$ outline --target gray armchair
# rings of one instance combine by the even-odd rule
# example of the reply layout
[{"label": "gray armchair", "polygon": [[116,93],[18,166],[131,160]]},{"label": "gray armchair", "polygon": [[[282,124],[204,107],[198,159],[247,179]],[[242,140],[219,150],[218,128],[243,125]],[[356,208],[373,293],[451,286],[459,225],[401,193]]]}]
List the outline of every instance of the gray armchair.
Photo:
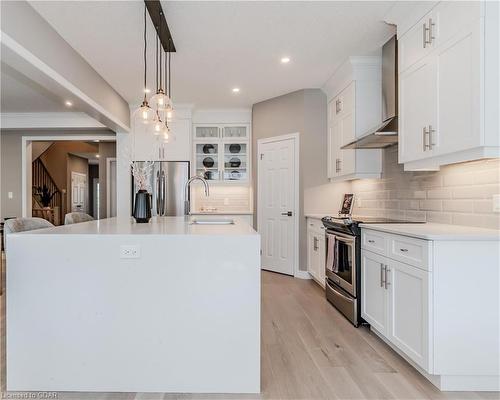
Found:
[{"label": "gray armchair", "polygon": [[65,219],[64,224],[66,225],[84,222],[93,221],[94,219],[93,217],[85,213],[81,212],[73,212],[65,215]]},{"label": "gray armchair", "polygon": [[14,233],[34,230],[52,227],[54,227],[54,225],[45,219],[36,217],[30,218],[19,218],[9,219],[5,221],[4,228],[4,234]]},{"label": "gray armchair", "polygon": [[34,217],[30,218],[14,218],[6,220],[4,224],[4,230],[3,234],[4,242],[4,248],[6,251],[6,237],[11,233],[16,233],[20,232],[36,230],[46,228],[55,227],[52,223],[42,218]]}]

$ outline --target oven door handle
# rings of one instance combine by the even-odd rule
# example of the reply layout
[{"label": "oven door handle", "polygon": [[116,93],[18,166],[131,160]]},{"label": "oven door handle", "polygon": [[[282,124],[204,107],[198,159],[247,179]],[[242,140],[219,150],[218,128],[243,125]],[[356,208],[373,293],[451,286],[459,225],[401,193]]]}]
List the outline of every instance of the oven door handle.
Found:
[{"label": "oven door handle", "polygon": [[351,243],[355,241],[355,237],[353,236],[345,235],[335,231],[327,230],[327,233],[333,236],[335,236],[335,238],[341,240],[345,242],[349,242]]},{"label": "oven door handle", "polygon": [[338,290],[333,287],[328,281],[328,279],[326,279],[325,282],[329,289],[330,289],[338,295],[342,297],[347,300],[352,302],[353,300],[354,299],[344,294]]}]

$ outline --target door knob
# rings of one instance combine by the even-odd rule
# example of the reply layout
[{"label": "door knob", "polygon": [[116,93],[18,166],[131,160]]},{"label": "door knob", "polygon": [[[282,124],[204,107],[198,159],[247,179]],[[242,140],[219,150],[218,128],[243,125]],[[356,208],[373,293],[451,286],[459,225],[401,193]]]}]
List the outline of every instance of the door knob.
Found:
[{"label": "door knob", "polygon": [[293,214],[293,212],[292,211],[288,211],[288,212],[281,213],[281,215],[286,216],[292,216]]}]

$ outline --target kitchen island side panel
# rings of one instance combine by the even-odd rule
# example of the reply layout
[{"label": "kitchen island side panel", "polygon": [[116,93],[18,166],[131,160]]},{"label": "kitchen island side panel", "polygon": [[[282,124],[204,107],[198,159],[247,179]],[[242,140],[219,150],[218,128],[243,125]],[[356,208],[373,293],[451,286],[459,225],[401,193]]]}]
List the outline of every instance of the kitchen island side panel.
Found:
[{"label": "kitchen island side panel", "polygon": [[[256,235],[46,235],[28,234],[9,237],[7,285],[7,390],[14,391],[180,392],[253,393],[260,391],[260,238]],[[120,259],[120,245],[136,245],[140,247],[140,259]]]}]

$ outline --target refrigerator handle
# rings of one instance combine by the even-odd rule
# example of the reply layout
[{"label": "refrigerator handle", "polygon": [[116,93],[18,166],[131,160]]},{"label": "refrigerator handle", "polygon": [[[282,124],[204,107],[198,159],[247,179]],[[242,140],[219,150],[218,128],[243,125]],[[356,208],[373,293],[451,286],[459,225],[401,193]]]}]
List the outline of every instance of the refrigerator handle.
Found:
[{"label": "refrigerator handle", "polygon": [[167,212],[167,176],[162,170],[163,190],[162,194],[163,196],[163,202],[162,215],[166,216]]},{"label": "refrigerator handle", "polygon": [[156,182],[156,192],[155,197],[156,203],[156,209],[157,215],[161,215],[161,211],[160,206],[161,206],[161,202],[160,195],[161,197],[160,191],[161,187],[160,178],[160,173],[161,172],[157,171]]},{"label": "refrigerator handle", "polygon": [[165,215],[164,214],[164,198],[163,193],[164,189],[163,184],[164,186],[164,174],[163,169],[160,173],[160,184],[159,188],[160,206],[158,215],[161,216]]}]

